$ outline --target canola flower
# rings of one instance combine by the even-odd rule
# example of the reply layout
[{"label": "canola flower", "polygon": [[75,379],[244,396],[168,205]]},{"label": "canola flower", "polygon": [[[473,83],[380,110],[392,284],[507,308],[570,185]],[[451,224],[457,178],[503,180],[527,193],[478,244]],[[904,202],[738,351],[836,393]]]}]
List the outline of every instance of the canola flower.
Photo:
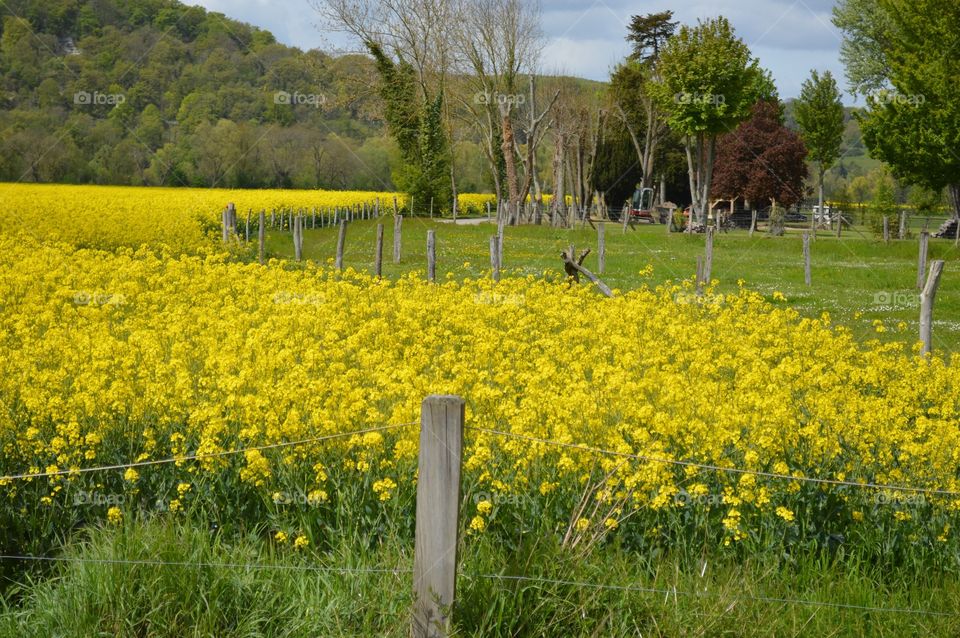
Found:
[{"label": "canola flower", "polygon": [[[271,210],[322,210],[336,207],[373,206],[378,199],[383,214],[392,214],[394,196],[403,211],[410,205],[405,194],[386,192],[270,189],[259,190],[63,185],[4,183],[0,185],[0,200],[3,204],[4,222],[0,231],[12,235],[23,234],[47,241],[60,241],[77,246],[111,250],[121,247],[138,248],[143,245],[166,250],[173,254],[188,253],[195,254],[219,247],[221,212],[228,203],[235,203],[241,231],[249,211],[254,224],[261,209],[269,218]],[[485,214],[487,202],[496,209],[495,195],[463,193],[458,196],[458,207],[465,214]],[[415,202],[415,213],[426,215],[428,209]]]},{"label": "canola flower", "polygon": [[[348,269],[342,275],[312,263],[300,266],[240,264],[217,252],[173,257],[146,248],[106,251],[0,235],[0,435],[2,475],[233,450],[416,421],[421,400],[429,394],[459,394],[467,400],[467,424],[529,437],[521,440],[470,429],[464,456],[465,481],[489,494],[520,495],[559,503],[558,526],[566,527],[584,486],[603,483],[574,527],[581,532],[594,522],[612,534],[667,526],[693,510],[713,524],[728,547],[803,521],[830,533],[868,528],[867,524],[912,526],[914,533],[953,542],[958,500],[944,495],[879,501],[875,492],[676,466],[665,461],[686,461],[765,472],[960,491],[959,363],[924,357],[898,343],[859,342],[828,318],[807,319],[748,290],[689,303],[690,282],[636,290],[607,299],[549,278],[472,279],[431,284],[415,273],[390,283]],[[228,503],[240,493],[259,496],[267,509],[287,507],[272,496],[296,484],[309,508],[343,508],[349,496],[375,508],[401,508],[415,489],[418,429],[409,427],[294,447],[199,459],[118,473],[122,493],[132,499],[164,496],[170,512],[184,512],[184,500],[200,498],[199,485],[219,485],[224,491],[203,496]],[[95,489],[110,477],[68,475],[28,481],[0,480],[10,516],[63,506],[72,489]],[[480,505],[466,525],[475,533],[490,533],[513,519]],[[644,457],[615,457],[536,442],[531,437]],[[78,303],[77,290],[124,298],[123,304]],[[113,504],[103,518],[119,525],[126,512]],[[290,299],[317,299],[317,303],[284,303]]]}]

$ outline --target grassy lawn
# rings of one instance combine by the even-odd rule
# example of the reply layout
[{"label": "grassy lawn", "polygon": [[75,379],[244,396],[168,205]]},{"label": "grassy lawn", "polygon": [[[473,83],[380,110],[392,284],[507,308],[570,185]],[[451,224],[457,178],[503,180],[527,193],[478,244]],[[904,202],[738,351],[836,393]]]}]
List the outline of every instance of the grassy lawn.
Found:
[{"label": "grassy lawn", "polygon": [[[805,286],[800,229],[791,229],[780,239],[758,232],[752,237],[740,230],[716,236],[713,278],[719,281],[717,292],[736,291],[739,282],[772,300],[774,291],[780,291],[802,315],[816,317],[828,311],[835,322],[848,326],[859,339],[898,339],[911,344],[918,338],[919,296],[917,288],[918,244],[916,238],[884,244],[862,226],[855,226],[839,240],[830,232],[820,232],[812,247],[812,287]],[[606,225],[607,258],[603,278],[611,287],[624,290],[694,277],[697,256],[704,253],[703,235],[668,234],[661,225],[641,225],[624,234],[618,224]],[[426,230],[435,229],[437,236],[438,277],[487,277],[489,268],[489,237],[496,232],[495,224],[459,225],[417,218],[404,220],[402,259],[398,266],[392,260],[392,219],[385,218],[384,276],[394,278],[414,270],[425,271]],[[520,226],[505,229],[504,267],[513,274],[541,276],[545,272],[562,273],[560,251],[570,244],[594,249],[584,266],[596,270],[597,232],[590,227],[573,229]],[[960,348],[960,269],[956,267],[960,252],[950,240],[930,240],[930,258],[947,260],[935,307],[934,346],[948,353]],[[345,253],[345,267],[373,271],[376,222],[366,221],[349,225]],[[304,258],[333,263],[338,231],[329,228],[304,231]],[[290,233],[275,231],[268,233],[267,252],[274,257],[293,258],[293,248]],[[872,322],[882,320],[887,330],[879,335]],[[646,277],[640,272],[650,264],[654,275]]]}]

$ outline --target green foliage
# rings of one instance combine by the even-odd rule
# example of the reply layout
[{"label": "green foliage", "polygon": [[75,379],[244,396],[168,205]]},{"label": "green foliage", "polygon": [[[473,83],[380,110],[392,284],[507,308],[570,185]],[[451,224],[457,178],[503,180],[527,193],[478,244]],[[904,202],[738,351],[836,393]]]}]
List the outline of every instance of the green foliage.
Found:
[{"label": "green foliage", "polygon": [[685,136],[704,134],[712,136],[729,131],[749,116],[751,107],[762,94],[770,92],[770,83],[745,43],[736,36],[728,20],[719,18],[700,23],[695,27],[682,26],[677,35],[671,38],[661,53],[658,68],[660,79],[651,90],[661,109],[665,112],[671,129]]},{"label": "green foliage", "polygon": [[366,42],[367,47],[373,57],[380,78],[379,91],[384,104],[387,126],[399,149],[402,162],[393,172],[394,181],[401,190],[426,206],[418,210],[429,210],[429,201],[440,211],[451,211],[452,195],[449,187],[450,157],[446,134],[443,125],[443,94],[439,93],[431,99],[419,96],[413,66],[403,59],[395,63],[375,42]]},{"label": "green foliage", "polygon": [[839,159],[844,129],[844,111],[841,94],[831,73],[827,70],[822,76],[814,69],[810,78],[803,83],[800,99],[795,102],[795,115],[805,143],[809,151],[810,159],[819,164],[822,171],[827,169]]},{"label": "green foliage", "polygon": [[[869,107],[861,117],[864,140],[874,156],[889,164],[898,178],[934,190],[950,186],[953,193],[960,193],[960,154],[957,150],[957,142],[960,138],[960,88],[955,80],[960,74],[960,57],[948,53],[960,49],[960,6],[952,0],[880,0],[869,11],[870,19],[846,25],[847,42],[865,43],[888,88],[872,95],[868,101]],[[960,216],[960,197],[953,197],[954,213]],[[848,71],[856,77],[857,66]]]},{"label": "green foliage", "polygon": [[[12,0],[0,6],[0,83],[4,85],[0,122],[6,154],[0,161],[0,180],[87,182],[125,184],[255,187],[297,186],[302,188],[391,189],[389,167],[380,161],[369,161],[362,152],[367,140],[387,139],[372,98],[356,90],[356,83],[374,72],[369,58],[354,55],[338,58],[279,45],[270,33],[173,0]],[[228,146],[219,148],[205,135],[216,127],[215,139]]]}]

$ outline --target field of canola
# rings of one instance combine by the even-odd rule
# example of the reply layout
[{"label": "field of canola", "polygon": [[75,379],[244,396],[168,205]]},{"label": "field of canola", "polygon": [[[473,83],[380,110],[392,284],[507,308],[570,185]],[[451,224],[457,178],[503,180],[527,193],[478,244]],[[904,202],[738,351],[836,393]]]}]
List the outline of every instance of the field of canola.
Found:
[{"label": "field of canola", "polygon": [[[467,400],[467,426],[517,434],[511,438],[471,428],[467,435],[464,525],[470,534],[505,534],[532,518],[575,545],[618,539],[629,547],[674,546],[696,540],[730,552],[843,543],[872,555],[921,556],[946,565],[956,553],[960,457],[960,365],[939,358],[923,359],[902,344],[860,343],[826,316],[814,321],[748,290],[696,300],[687,281],[624,292],[605,300],[587,287],[569,287],[556,276],[428,283],[415,274],[390,282],[349,270],[340,274],[316,264],[244,264],[198,232],[194,220],[222,204],[223,193],[171,191],[158,198],[116,196],[132,189],[2,186],[8,215],[0,239],[0,488],[6,551],[48,551],[63,531],[89,523],[119,524],[148,515],[190,517],[257,532],[294,547],[323,547],[356,514],[410,531],[420,402],[429,393],[455,393]],[[216,455],[113,472],[13,478],[18,475],[184,456]],[[220,453],[385,426],[400,426],[352,437],[236,454]],[[267,192],[236,195],[239,209],[271,206]],[[915,487],[925,491],[856,487],[846,482]],[[615,454],[551,445],[531,438],[587,446]],[[829,479],[841,485],[789,480],[787,476]],[[734,474],[687,463],[745,470]]]}]

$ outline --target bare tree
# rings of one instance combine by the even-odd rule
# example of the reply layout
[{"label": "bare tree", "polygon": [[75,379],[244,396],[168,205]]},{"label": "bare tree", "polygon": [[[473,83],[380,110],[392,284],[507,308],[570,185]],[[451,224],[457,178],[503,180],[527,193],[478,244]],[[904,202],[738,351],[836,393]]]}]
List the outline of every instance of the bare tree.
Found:
[{"label": "bare tree", "polygon": [[[530,156],[535,153],[535,143],[542,139],[540,127],[553,101],[540,115],[535,112],[535,86],[531,81],[529,98],[520,85],[525,75],[531,78],[535,75],[544,38],[540,29],[540,8],[538,3],[522,0],[477,0],[461,4],[462,13],[456,29],[457,67],[466,79],[460,101],[471,124],[483,139],[483,148],[493,176],[498,198],[502,201],[506,189],[511,210],[515,210],[528,193],[532,177],[530,170],[534,163]],[[520,152],[516,137],[515,115],[525,104],[530,110],[529,123],[524,137],[528,147],[525,159]],[[522,178],[518,162],[522,162],[525,174]],[[504,173],[505,185],[501,180],[501,165]]]}]

